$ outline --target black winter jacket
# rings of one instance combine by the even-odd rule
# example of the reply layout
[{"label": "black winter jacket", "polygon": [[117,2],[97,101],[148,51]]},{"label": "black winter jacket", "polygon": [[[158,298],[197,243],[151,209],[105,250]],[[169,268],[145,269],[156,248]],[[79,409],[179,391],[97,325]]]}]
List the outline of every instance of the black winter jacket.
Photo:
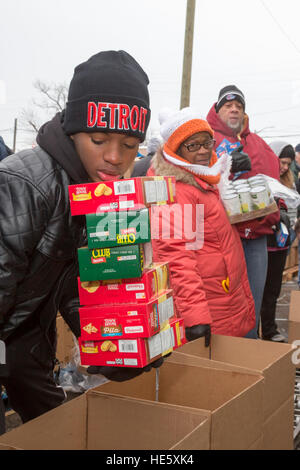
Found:
[{"label": "black winter jacket", "polygon": [[78,311],[78,294],[76,282],[77,272],[77,248],[84,244],[84,221],[82,217],[71,217],[69,208],[68,185],[88,181],[88,177],[75,150],[72,140],[64,134],[62,127],[63,113],[59,113],[41,128],[37,139],[39,146],[33,149],[22,151],[7,158],[0,163],[0,339],[7,343],[13,340],[19,331],[37,322],[52,347],[55,340],[55,320],[58,309],[77,337],[80,335]]}]

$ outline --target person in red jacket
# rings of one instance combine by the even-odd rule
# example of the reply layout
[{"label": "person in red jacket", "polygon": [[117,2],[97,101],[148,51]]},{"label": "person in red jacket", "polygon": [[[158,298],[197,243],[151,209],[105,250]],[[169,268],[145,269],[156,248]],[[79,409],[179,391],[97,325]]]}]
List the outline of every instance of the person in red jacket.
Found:
[{"label": "person in red jacket", "polygon": [[[277,156],[261,137],[249,130],[249,119],[245,111],[245,96],[235,85],[229,85],[220,90],[217,102],[213,105],[208,114],[207,120],[215,132],[216,148],[226,139],[229,143],[239,143],[240,147],[232,153],[232,159],[231,178],[236,179],[248,178],[258,174],[263,174],[279,180],[279,161]],[[246,260],[249,282],[255,303],[256,317],[256,326],[247,336],[251,338],[257,338],[257,332],[259,325],[259,318],[267,271],[268,256],[267,251],[267,235],[274,233],[272,227],[278,223],[280,219],[279,209],[278,211],[265,217],[238,224],[239,233],[242,240]]]},{"label": "person in red jacket", "polygon": [[177,313],[183,318],[186,331],[186,336],[189,341],[205,336],[208,344],[210,331],[215,334],[243,337],[255,326],[255,311],[253,299],[248,281],[243,249],[239,235],[235,227],[231,225],[221,200],[217,185],[220,181],[222,171],[225,169],[213,150],[214,142],[212,129],[206,121],[201,119],[189,107],[177,112],[165,111],[160,113],[161,133],[165,143],[153,158],[148,175],[176,176],[176,203],[171,205],[153,206],[151,210],[152,243],[155,261],[169,261],[171,285],[174,292],[174,299]]}]

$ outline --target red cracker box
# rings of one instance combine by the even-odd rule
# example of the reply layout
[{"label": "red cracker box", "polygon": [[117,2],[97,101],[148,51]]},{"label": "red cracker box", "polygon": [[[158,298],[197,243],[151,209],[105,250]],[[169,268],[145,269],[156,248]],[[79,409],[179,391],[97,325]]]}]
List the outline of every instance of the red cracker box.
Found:
[{"label": "red cracker box", "polygon": [[69,186],[69,194],[71,213],[72,216],[89,214],[96,214],[100,212],[127,210],[136,210],[151,206],[151,204],[163,204],[175,202],[175,177],[153,176],[155,177],[142,177],[97,183],[78,184]]},{"label": "red cracker box", "polygon": [[174,315],[173,290],[168,290],[163,294],[149,302],[140,304],[99,305],[79,308],[80,321],[81,327],[81,338],[83,341],[98,340],[103,340],[107,338],[114,339],[122,338],[126,339],[150,337],[157,333]]},{"label": "red cracker box", "polygon": [[112,304],[117,302],[118,304],[127,303],[136,303],[147,302],[164,291],[170,288],[169,273],[169,266],[167,262],[154,264],[145,270],[140,278],[99,281],[81,281],[78,276],[78,287],[80,304],[84,306],[102,304]]},{"label": "red cracker box", "polygon": [[124,367],[144,367],[148,364],[154,361],[160,357],[169,353],[186,343],[185,333],[183,319],[179,318],[174,318],[158,333],[149,338],[123,339],[111,339],[103,341],[84,341],[79,337],[79,346],[82,365],[111,366]]}]

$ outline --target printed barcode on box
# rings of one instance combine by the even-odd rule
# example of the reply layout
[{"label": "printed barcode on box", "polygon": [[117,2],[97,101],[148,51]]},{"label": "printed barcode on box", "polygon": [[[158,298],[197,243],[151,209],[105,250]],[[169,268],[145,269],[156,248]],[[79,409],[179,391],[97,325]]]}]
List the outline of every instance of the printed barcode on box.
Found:
[{"label": "printed barcode on box", "polygon": [[119,340],[119,350],[120,352],[129,353],[136,353],[138,352],[137,341],[135,340]]},{"label": "printed barcode on box", "polygon": [[115,195],[120,195],[131,194],[135,193],[135,187],[134,180],[125,180],[127,181],[115,182],[114,185],[114,191]]}]

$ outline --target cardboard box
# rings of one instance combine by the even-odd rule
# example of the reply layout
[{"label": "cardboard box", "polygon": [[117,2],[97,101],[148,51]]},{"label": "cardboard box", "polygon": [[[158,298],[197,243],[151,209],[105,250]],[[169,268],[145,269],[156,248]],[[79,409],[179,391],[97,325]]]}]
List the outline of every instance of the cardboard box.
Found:
[{"label": "cardboard box", "polygon": [[[265,450],[269,449],[288,450],[293,450],[293,425],[294,401],[293,388],[291,388],[288,398],[274,411],[266,417],[265,408],[266,410],[266,402],[271,398],[266,395],[266,380],[264,377],[263,392],[263,414],[262,437],[260,448]],[[236,371],[248,373],[248,369],[244,369],[240,367],[232,365],[228,363],[222,363],[200,357],[184,354],[180,354],[180,351],[175,351],[168,360],[178,362],[182,364],[206,367],[213,369],[217,369],[221,366],[226,370]],[[252,373],[260,377],[262,376],[257,372],[252,371]]]},{"label": "cardboard box", "polygon": [[121,303],[137,303],[146,302],[157,296],[164,291],[169,289],[170,285],[168,263],[155,263],[150,267],[145,269],[140,278],[112,280],[106,281],[88,281],[82,282],[78,277],[78,287],[80,303],[82,305],[112,304],[116,302]]},{"label": "cardboard box", "polygon": [[[160,403],[165,403],[196,408],[211,418],[210,449],[217,450],[243,450],[250,449],[262,437],[262,398],[263,378],[252,374],[241,373],[220,368],[214,369],[198,366],[187,365],[170,362],[168,358],[159,369],[159,388],[158,399]],[[155,371],[153,370],[132,380],[120,383],[110,382],[104,384],[96,389],[104,393],[112,394],[140,399],[155,400],[156,396],[156,379]]]},{"label": "cardboard box", "polygon": [[151,240],[150,218],[148,209],[143,209],[139,211],[118,211],[96,214],[86,214],[86,220],[88,247],[90,249],[137,244],[150,242]]},{"label": "cardboard box", "polygon": [[185,354],[207,359],[209,362],[203,362],[207,365],[216,362],[215,367],[219,365],[224,368],[228,367],[233,370],[261,375],[264,377],[264,391],[263,416],[265,421],[268,418],[276,411],[293,395],[295,376],[295,370],[292,360],[293,348],[287,344],[233,337],[217,335],[212,335],[211,344],[211,348],[205,348],[203,338],[186,344],[178,352],[178,354]]},{"label": "cardboard box", "polygon": [[104,341],[84,341],[79,337],[79,345],[81,361],[82,365],[112,366],[119,367],[144,367],[158,358],[185,344],[186,340],[185,336],[185,332],[182,319],[177,318],[170,320],[169,324],[164,327],[160,332],[149,338],[121,339],[111,339]]},{"label": "cardboard box", "polygon": [[148,268],[152,262],[152,247],[150,242],[146,244],[136,245],[98,249],[89,250],[88,247],[78,248],[79,273],[81,281],[89,281],[113,279],[123,279],[134,278],[142,276],[144,269]]},{"label": "cardboard box", "polygon": [[58,314],[56,318],[57,340],[56,357],[59,361],[61,365],[65,365],[72,360],[74,353],[74,349],[76,338],[60,314]]},{"label": "cardboard box", "polygon": [[294,397],[292,396],[281,405],[278,410],[273,413],[263,424],[263,435],[262,450],[294,450],[293,428],[294,416]]},{"label": "cardboard box", "polygon": [[138,210],[152,205],[150,204],[163,204],[175,202],[175,177],[153,176],[155,177],[140,177],[100,183],[90,183],[73,185],[69,186],[69,194],[71,214],[72,216],[119,210]]},{"label": "cardboard box", "polygon": [[111,338],[120,339],[144,338],[152,336],[158,332],[175,314],[172,290],[168,290],[163,294],[149,302],[138,304],[123,304],[101,305],[79,308],[81,331],[81,341],[113,339]]},{"label": "cardboard box", "polygon": [[201,413],[199,410],[127,398],[122,398],[101,393],[92,390],[32,420],[5,434],[0,436],[0,445],[27,450],[143,450],[149,449],[166,450],[183,450],[196,449],[207,450],[209,446],[210,421],[206,413]]},{"label": "cardboard box", "polygon": [[290,296],[289,316],[289,321],[298,322],[300,323],[300,290],[297,290],[291,291]]}]

